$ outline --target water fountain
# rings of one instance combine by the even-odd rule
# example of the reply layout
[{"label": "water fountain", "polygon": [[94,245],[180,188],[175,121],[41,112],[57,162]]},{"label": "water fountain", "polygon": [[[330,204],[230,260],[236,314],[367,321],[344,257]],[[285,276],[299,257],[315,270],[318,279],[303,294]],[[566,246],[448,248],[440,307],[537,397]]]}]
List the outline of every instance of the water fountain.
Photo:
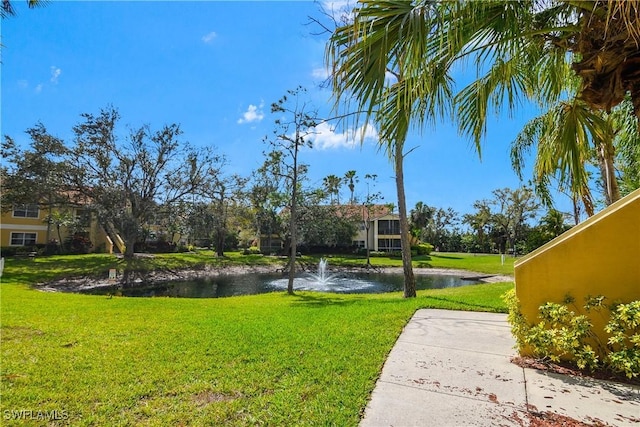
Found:
[{"label": "water fountain", "polygon": [[[217,275],[209,278],[205,278],[165,282],[147,285],[142,284],[131,288],[118,290],[124,296],[162,296],[200,298],[210,298],[239,295],[246,295],[277,291],[283,291],[287,289],[288,279],[277,273],[259,274]],[[301,273],[294,281],[294,290],[336,293],[371,293],[398,292],[402,290],[404,279],[402,274],[375,273],[371,272],[330,272],[328,261],[323,258],[319,261],[316,273]],[[452,287],[471,284],[454,275],[416,275],[417,289],[428,289]],[[86,291],[86,293],[103,294],[110,294],[115,291],[109,287],[96,287]]]},{"label": "water fountain", "polygon": [[325,258],[321,258],[318,265],[317,274],[309,273],[309,277],[322,284],[326,284],[330,282],[330,281],[334,276],[333,274],[327,275],[328,262]]},{"label": "water fountain", "polygon": [[[348,293],[359,293],[376,288],[385,287],[380,283],[367,277],[357,277],[356,275],[336,274],[329,273],[328,262],[325,258],[321,258],[318,264],[317,273],[307,273],[300,277],[294,278],[294,290],[304,290],[325,292]],[[286,289],[289,280],[284,278],[271,281],[270,285],[277,289]]]}]

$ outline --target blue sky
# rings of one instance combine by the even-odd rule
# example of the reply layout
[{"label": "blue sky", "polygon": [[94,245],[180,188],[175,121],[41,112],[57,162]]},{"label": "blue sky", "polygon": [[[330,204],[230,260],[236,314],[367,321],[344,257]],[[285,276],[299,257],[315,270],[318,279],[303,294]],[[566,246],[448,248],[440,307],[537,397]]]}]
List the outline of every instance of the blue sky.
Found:
[{"label": "blue sky", "polygon": [[[214,2],[124,2],[49,2],[45,7],[28,10],[22,1],[15,1],[18,15],[2,21],[2,134],[11,136],[23,145],[27,143],[26,129],[41,121],[51,133],[67,141],[72,141],[71,127],[80,121],[81,113],[98,113],[101,108],[112,105],[120,111],[123,125],[138,127],[147,123],[155,130],[165,124],[179,123],[183,131],[182,140],[198,146],[213,146],[228,158],[228,171],[248,175],[263,162],[264,137],[273,133],[275,117],[268,107],[289,90],[301,85],[308,89],[308,99],[314,103],[322,115],[329,116],[332,103],[330,90],[319,86],[323,79],[325,38],[312,34],[318,29],[308,25],[310,16],[319,16],[318,5],[310,1]],[[506,187],[516,188],[521,184],[510,166],[509,145],[521,127],[532,115],[525,109],[520,116],[491,118],[480,162],[473,143],[459,136],[452,123],[442,123],[412,134],[407,141],[407,149],[416,148],[405,160],[405,178],[408,208],[420,201],[436,207],[451,207],[461,213],[471,212],[474,201],[491,197],[491,190]],[[302,160],[310,165],[310,184],[320,185],[323,177],[332,174],[340,176],[353,168],[361,178],[366,174],[378,174],[377,190],[384,194],[386,202],[396,202],[393,168],[383,152],[378,151],[375,138],[368,138],[363,145],[346,137],[344,130],[333,130],[327,125],[314,141],[314,148],[303,153]],[[355,191],[362,197],[367,193],[362,178]],[[557,207],[569,211],[563,200]],[[469,79],[462,69],[458,78]],[[346,201],[348,190],[345,186],[342,197]]]}]

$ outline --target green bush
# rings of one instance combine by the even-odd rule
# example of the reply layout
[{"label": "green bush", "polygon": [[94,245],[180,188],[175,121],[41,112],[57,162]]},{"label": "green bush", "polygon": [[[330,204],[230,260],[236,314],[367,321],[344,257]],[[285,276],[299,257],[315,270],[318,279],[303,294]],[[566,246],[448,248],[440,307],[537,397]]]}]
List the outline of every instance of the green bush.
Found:
[{"label": "green bush", "polygon": [[176,252],[181,253],[185,253],[191,251],[191,248],[193,248],[193,245],[178,244],[176,247]]},{"label": "green bush", "polygon": [[42,244],[35,244],[37,245],[23,246],[18,246],[0,247],[0,255],[3,257],[27,257],[30,253],[35,252],[39,255],[44,255],[46,251],[46,245]]},{"label": "green bush", "polygon": [[611,351],[608,356],[610,367],[618,371],[625,372],[628,377],[636,376],[640,375],[640,301],[634,301],[628,304],[618,304],[611,312],[611,316],[609,321],[605,327],[605,331],[611,335],[608,341],[608,346]]},{"label": "green bush", "polygon": [[411,247],[412,255],[414,254],[414,250],[416,255],[420,256],[421,255],[428,255],[432,252],[434,248],[432,244],[426,243],[420,243],[422,244],[415,245]]},{"label": "green bush", "polygon": [[0,250],[0,255],[3,257],[11,257],[15,256],[18,252],[19,247],[1,247]]},{"label": "green bush", "polygon": [[259,248],[255,246],[252,246],[243,250],[243,255],[250,255],[261,254],[261,252]]},{"label": "green bush", "polygon": [[[557,361],[565,360],[574,361],[580,369],[588,368],[592,370],[604,368],[623,373],[630,378],[640,376],[640,301],[634,301],[627,304],[618,303],[610,307],[604,305],[605,296],[587,298],[584,307],[587,312],[593,310],[602,311],[608,309],[610,313],[609,319],[604,331],[611,335],[606,344],[600,342],[593,330],[593,326],[587,315],[578,315],[567,306],[574,303],[574,299],[568,296],[562,304],[548,302],[539,308],[540,323],[529,324],[521,313],[520,305],[514,290],[510,290],[503,297],[508,307],[508,319],[519,350],[529,346],[535,357]],[[598,358],[598,353],[603,355],[602,360]],[[598,352],[591,345],[596,344]]]},{"label": "green bush", "polygon": [[389,255],[389,253],[388,252],[378,251],[370,251],[370,257],[388,257]]}]

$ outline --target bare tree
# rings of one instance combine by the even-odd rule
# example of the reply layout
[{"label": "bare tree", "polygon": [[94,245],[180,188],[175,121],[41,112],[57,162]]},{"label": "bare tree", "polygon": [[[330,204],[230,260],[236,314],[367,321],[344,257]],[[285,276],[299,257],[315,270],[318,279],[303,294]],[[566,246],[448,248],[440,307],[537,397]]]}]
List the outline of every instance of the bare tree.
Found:
[{"label": "bare tree", "polygon": [[307,170],[307,165],[301,164],[299,160],[300,150],[304,147],[311,147],[312,143],[310,139],[318,122],[317,113],[311,104],[303,99],[305,88],[300,87],[290,90],[279,100],[271,105],[272,113],[281,115],[275,121],[275,127],[272,138],[268,141],[273,150],[267,154],[265,168],[270,169],[272,174],[282,178],[284,187],[287,191],[287,205],[290,216],[290,223],[289,230],[290,236],[287,292],[293,295],[293,284],[296,270],[298,205],[300,193],[300,180]]}]

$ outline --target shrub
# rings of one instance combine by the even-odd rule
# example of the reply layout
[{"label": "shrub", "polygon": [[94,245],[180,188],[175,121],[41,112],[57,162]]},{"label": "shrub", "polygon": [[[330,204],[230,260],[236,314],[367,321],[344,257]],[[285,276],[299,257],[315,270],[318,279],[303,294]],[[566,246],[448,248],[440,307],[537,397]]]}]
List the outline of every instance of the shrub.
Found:
[{"label": "shrub", "polygon": [[629,377],[640,375],[640,301],[634,301],[628,304],[618,304],[611,312],[611,316],[609,321],[605,327],[605,331],[611,335],[608,341],[608,345],[612,352],[608,354],[610,366],[614,369],[623,372]]},{"label": "shrub", "polygon": [[18,252],[19,247],[4,247],[0,248],[0,255],[3,257],[11,257],[15,256]]},{"label": "shrub", "polygon": [[[609,308],[610,315],[605,330],[610,336],[606,345],[602,344],[593,330],[593,326],[586,315],[578,315],[567,306],[574,303],[574,299],[568,296],[562,304],[548,302],[539,308],[540,323],[536,324],[529,324],[521,313],[520,305],[514,290],[510,290],[503,297],[509,311],[508,320],[520,351],[528,345],[535,357],[556,361],[573,360],[580,369],[587,368],[594,370],[601,367],[625,374],[629,379],[640,375],[640,301],[634,301],[627,304],[618,303]],[[584,307],[586,311],[608,309],[604,304],[605,296],[586,298]],[[598,353],[592,348],[592,343],[597,346]],[[603,358],[599,360],[598,351]]]},{"label": "shrub", "polygon": [[385,257],[389,256],[389,253],[380,251],[370,251],[370,256],[373,257]]},{"label": "shrub", "polygon": [[428,255],[432,252],[434,248],[432,244],[426,243],[420,243],[422,244],[415,245],[411,247],[412,253],[413,256],[415,250],[415,254],[419,256],[422,255]]},{"label": "shrub", "polygon": [[75,234],[69,237],[68,237],[64,245],[71,254],[88,254],[93,245],[90,239],[83,235],[79,234]]},{"label": "shrub", "polygon": [[250,246],[252,247],[246,248],[243,251],[243,255],[251,255],[260,254],[261,252],[259,248],[255,246]]}]

